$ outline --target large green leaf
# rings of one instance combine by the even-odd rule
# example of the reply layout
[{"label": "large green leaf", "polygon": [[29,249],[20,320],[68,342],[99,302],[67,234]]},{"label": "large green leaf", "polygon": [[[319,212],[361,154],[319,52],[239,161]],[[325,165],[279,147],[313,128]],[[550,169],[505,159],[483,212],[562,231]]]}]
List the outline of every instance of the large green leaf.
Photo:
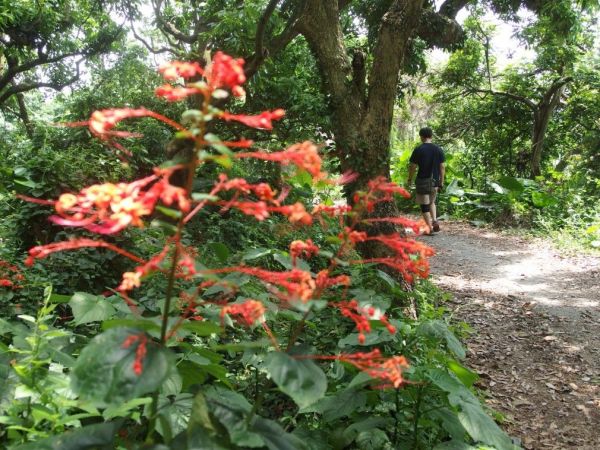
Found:
[{"label": "large green leaf", "polygon": [[70,299],[69,304],[73,312],[75,325],[79,325],[87,323],[102,321],[108,319],[114,315],[116,311],[114,307],[102,296],[97,296],[81,292],[77,292]]},{"label": "large green leaf", "polygon": [[451,403],[455,403],[461,410],[458,414],[459,420],[470,436],[476,441],[481,442],[494,447],[498,450],[513,450],[517,448],[506,433],[500,429],[496,423],[486,414],[477,400],[473,402],[459,398],[455,401],[450,394],[449,399]]},{"label": "large green leaf", "polygon": [[225,263],[229,257],[230,253],[230,249],[226,244],[219,242],[212,242],[207,245],[215,255],[216,255],[220,262]]},{"label": "large green leaf", "polygon": [[365,393],[354,389],[345,389],[333,395],[325,397],[300,411],[303,413],[314,412],[322,414],[325,422],[331,422],[345,416],[348,416],[358,409],[364,407],[367,399]]},{"label": "large green leaf", "polygon": [[269,450],[302,450],[307,448],[300,438],[291,434],[286,432],[279,424],[271,420],[260,417],[255,417],[252,424],[252,431],[260,435],[265,443]]},{"label": "large green leaf", "polygon": [[356,438],[356,444],[358,449],[363,450],[377,450],[392,449],[391,443],[388,437],[385,432],[378,428],[374,428],[374,429],[361,432]]},{"label": "large green leaf", "polygon": [[463,359],[466,355],[465,351],[460,342],[456,337],[449,329],[446,323],[440,320],[430,320],[420,324],[417,329],[417,334],[433,337],[444,340],[449,350],[453,352],[458,358]]},{"label": "large green leaf", "polygon": [[452,360],[447,362],[448,367],[458,378],[465,386],[470,387],[476,382],[479,378],[478,374],[463,366],[457,362]]},{"label": "large green leaf", "polygon": [[477,450],[477,448],[470,445],[462,441],[453,440],[451,441],[445,442],[437,445],[433,450]]},{"label": "large green leaf", "polygon": [[279,352],[273,352],[269,354],[265,360],[265,368],[270,376],[280,389],[283,392],[291,397],[300,408],[305,408],[323,397],[327,389],[327,380],[325,375],[321,369],[312,361],[307,359],[296,359],[285,353]]},{"label": "large green leaf", "polygon": [[210,410],[210,414],[216,418],[227,430],[231,440],[234,444],[245,447],[255,448],[264,446],[264,442],[260,435],[251,430],[247,421],[247,417],[252,408],[248,402],[242,395],[232,391],[215,387],[210,387],[204,391]]},{"label": "large green leaf", "polygon": [[[133,328],[111,328],[96,337],[83,349],[71,374],[71,381],[72,389],[84,399],[92,401],[98,406],[114,405],[143,395],[157,390],[168,377],[172,366],[172,355],[170,351],[155,342],[141,330]],[[138,375],[133,371],[139,340],[124,348],[123,344],[133,334],[147,339],[146,348],[146,354],[142,360],[142,373]]]},{"label": "large green leaf", "polygon": [[532,191],[531,194],[533,204],[537,207],[543,208],[555,204],[557,201],[557,199],[551,195],[541,191]]},{"label": "large green leaf", "polygon": [[508,176],[501,176],[497,181],[500,186],[510,191],[517,192],[521,192],[525,189],[523,183],[516,178]]},{"label": "large green leaf", "polygon": [[116,421],[86,426],[63,434],[27,444],[16,447],[15,450],[111,450],[115,448],[113,444],[117,430],[120,428],[122,421]]},{"label": "large green leaf", "polygon": [[428,371],[427,376],[434,384],[444,391],[448,393],[448,399],[451,405],[458,408],[458,419],[466,431],[474,440],[494,447],[498,450],[513,450],[519,448],[512,444],[511,440],[486,413],[483,409],[478,399],[459,381],[449,374],[440,369],[432,369]]}]

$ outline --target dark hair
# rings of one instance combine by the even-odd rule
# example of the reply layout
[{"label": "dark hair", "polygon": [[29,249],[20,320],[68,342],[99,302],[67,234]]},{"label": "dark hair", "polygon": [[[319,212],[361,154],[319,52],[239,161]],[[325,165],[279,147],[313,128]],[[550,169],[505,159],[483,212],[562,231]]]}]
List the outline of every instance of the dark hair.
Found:
[{"label": "dark hair", "polygon": [[419,136],[423,138],[432,138],[433,134],[433,132],[431,128],[427,127],[422,127],[419,132]]}]

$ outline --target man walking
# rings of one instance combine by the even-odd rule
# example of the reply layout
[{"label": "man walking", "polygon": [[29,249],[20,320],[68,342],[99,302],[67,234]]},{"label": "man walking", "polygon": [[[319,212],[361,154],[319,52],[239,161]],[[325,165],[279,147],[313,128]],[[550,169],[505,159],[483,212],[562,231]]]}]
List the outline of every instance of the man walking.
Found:
[{"label": "man walking", "polygon": [[423,127],[419,132],[422,144],[415,148],[410,159],[408,178],[407,185],[411,185],[415,172],[418,168],[415,181],[416,193],[416,201],[420,206],[423,217],[430,231],[426,234],[431,234],[431,230],[437,232],[440,228],[437,219],[437,214],[435,201],[438,191],[442,189],[444,184],[445,170],[445,156],[443,150],[438,146],[431,142],[433,134],[432,129],[428,127]]}]

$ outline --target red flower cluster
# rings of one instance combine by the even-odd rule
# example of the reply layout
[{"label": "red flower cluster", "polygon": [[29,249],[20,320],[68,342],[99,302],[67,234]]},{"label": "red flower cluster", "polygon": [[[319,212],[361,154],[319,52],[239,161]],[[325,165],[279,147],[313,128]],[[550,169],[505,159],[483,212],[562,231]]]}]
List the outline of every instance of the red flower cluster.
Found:
[{"label": "red flower cluster", "polygon": [[373,212],[374,208],[377,203],[392,201],[394,194],[398,194],[406,198],[410,198],[410,194],[403,188],[383,177],[378,177],[368,182],[368,192],[357,192],[354,194],[353,201],[355,204],[364,206],[368,212]]},{"label": "red flower cluster", "polygon": [[395,334],[396,330],[395,327],[390,324],[387,318],[384,314],[380,314],[376,317],[377,310],[373,307],[361,308],[356,300],[329,303],[333,306],[339,308],[343,316],[347,317],[355,322],[357,330],[359,331],[358,340],[362,345],[365,341],[365,333],[370,333],[371,329],[370,320],[378,320],[385,324],[387,329],[391,334]]},{"label": "red flower cluster", "polygon": [[245,83],[246,79],[243,67],[245,61],[240,58],[236,59],[219,51],[215,53],[211,62],[206,69],[205,74],[210,88],[215,89],[224,87],[230,89],[233,95],[237,97],[243,96],[245,92],[241,85]]},{"label": "red flower cluster", "polygon": [[234,96],[244,96],[244,91],[241,85],[247,80],[243,69],[244,59],[235,59],[218,50],[204,70],[197,62],[192,63],[186,62],[174,61],[165,63],[160,66],[159,71],[166,80],[174,81],[181,77],[188,79],[200,76],[204,76],[208,84],[208,92],[203,91],[198,87],[191,87],[199,92],[189,92],[192,94],[199,93],[210,94],[215,90],[221,88],[226,88],[230,89]]},{"label": "red flower cluster", "polygon": [[410,366],[404,356],[396,356],[388,358],[382,356],[379,348],[369,352],[362,352],[351,354],[343,354],[331,356],[311,356],[310,359],[331,360],[336,360],[350,364],[363,371],[380,382],[376,387],[381,389],[388,388],[399,388],[405,381],[403,377],[403,371]]},{"label": "red flower cluster", "polygon": [[317,147],[311,142],[306,141],[302,143],[295,144],[282,151],[269,153],[260,151],[256,152],[239,153],[235,154],[235,158],[252,158],[277,162],[282,165],[286,165],[293,164],[311,174],[314,179],[322,179],[326,174],[321,172],[322,162],[321,157],[319,156]]},{"label": "red flower cluster", "polygon": [[306,240],[308,241],[294,240],[290,245],[290,254],[294,267],[296,264],[296,259],[304,255],[308,258],[312,256],[317,255],[319,251],[319,247],[315,245],[311,239]]},{"label": "red flower cluster", "polygon": [[102,139],[107,139],[111,137],[139,137],[139,134],[122,131],[114,131],[113,129],[117,124],[125,119],[130,118],[151,117],[166,123],[176,129],[181,130],[185,129],[181,125],[162,115],[144,108],[135,109],[129,108],[123,108],[119,109],[114,109],[100,110],[93,112],[88,123],[91,133]]},{"label": "red flower cluster", "polygon": [[80,239],[73,239],[66,241],[54,243],[46,245],[33,247],[28,251],[29,255],[25,262],[26,266],[32,266],[36,259],[41,259],[45,258],[51,254],[59,251],[72,250],[83,248],[107,248],[130,259],[139,263],[145,262],[140,258],[112,244],[102,241],[98,241],[81,237]]},{"label": "red flower cluster", "polygon": [[[219,175],[219,181],[212,192],[214,194],[222,190],[237,190],[236,194],[231,200],[218,202],[226,210],[233,207],[245,214],[252,216],[261,221],[269,217],[271,212],[276,212],[286,216],[293,223],[298,223],[309,226],[312,222],[312,217],[306,210],[303,204],[298,202],[291,205],[279,205],[285,194],[281,194],[278,198],[274,198],[276,193],[267,183],[251,184],[245,180],[238,178],[229,180],[225,174]],[[252,193],[261,200],[258,201],[237,201],[239,193],[244,194],[248,194]]]},{"label": "red flower cluster", "polygon": [[191,63],[189,62],[171,61],[165,63],[160,66],[158,70],[163,76],[167,80],[176,80],[180,77],[185,78],[190,78],[194,77],[198,75],[203,75],[204,72],[201,66],[196,62]]},{"label": "red flower cluster", "polygon": [[4,287],[13,289],[21,289],[22,287],[20,283],[25,279],[23,275],[18,267],[0,259],[0,287]]},{"label": "red flower cluster", "polygon": [[272,120],[278,120],[284,117],[285,113],[283,109],[277,109],[273,111],[265,111],[257,115],[242,115],[232,114],[226,111],[220,112],[219,117],[228,122],[231,121],[236,121],[252,128],[267,130],[273,130]]},{"label": "red flower cluster", "polygon": [[352,262],[359,263],[377,263],[384,264],[397,270],[401,273],[406,281],[412,282],[414,274],[425,279],[429,274],[429,267],[428,258],[434,254],[433,249],[417,241],[404,237],[396,233],[389,235],[380,235],[366,238],[367,241],[374,241],[381,242],[395,252],[395,256],[386,258],[373,258]]},{"label": "red flower cluster", "polygon": [[55,203],[55,209],[59,215],[49,217],[54,223],[65,226],[79,226],[100,234],[113,234],[130,225],[141,227],[143,224],[142,217],[150,215],[153,211],[156,204],[160,199],[165,205],[170,205],[176,202],[180,210],[184,212],[189,211],[191,204],[184,189],[170,185],[168,181],[171,171],[157,171],[158,175],[154,175],[129,183],[105,183],[84,188],[79,194],[62,194]]},{"label": "red flower cluster", "polygon": [[223,272],[235,272],[244,273],[255,277],[266,283],[276,285],[283,289],[284,292],[273,290],[272,292],[285,302],[293,303],[299,301],[304,303],[313,298],[313,295],[316,288],[316,284],[310,273],[299,269],[295,268],[290,271],[280,272],[270,271],[253,267],[238,266],[229,268],[212,270],[208,272],[216,273]]},{"label": "red flower cluster", "polygon": [[220,315],[222,322],[225,315],[233,316],[234,320],[242,325],[249,327],[253,326],[257,322],[264,322],[265,307],[260,301],[254,300],[247,300],[242,303],[230,304],[222,308]]},{"label": "red flower cluster", "polygon": [[136,349],[134,362],[132,367],[134,372],[138,376],[142,374],[143,368],[143,361],[147,353],[147,345],[148,339],[145,333],[141,333],[137,335],[131,335],[122,343],[122,348],[126,349],[137,342],[137,347]]},{"label": "red flower cluster", "polygon": [[170,102],[180,101],[187,97],[191,95],[201,94],[204,92],[198,88],[192,87],[183,87],[173,86],[169,84],[165,84],[155,89],[156,96],[161,97]]}]

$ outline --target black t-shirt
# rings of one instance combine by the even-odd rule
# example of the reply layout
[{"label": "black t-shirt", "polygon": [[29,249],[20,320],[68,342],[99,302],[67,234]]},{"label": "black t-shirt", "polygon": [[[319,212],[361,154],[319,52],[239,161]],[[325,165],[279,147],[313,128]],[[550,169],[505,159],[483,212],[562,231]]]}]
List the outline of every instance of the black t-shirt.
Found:
[{"label": "black t-shirt", "polygon": [[418,168],[417,178],[428,178],[433,175],[434,180],[439,181],[440,177],[439,168],[440,163],[445,162],[445,156],[443,150],[437,145],[430,143],[424,143],[414,149],[409,162],[416,164]]}]

